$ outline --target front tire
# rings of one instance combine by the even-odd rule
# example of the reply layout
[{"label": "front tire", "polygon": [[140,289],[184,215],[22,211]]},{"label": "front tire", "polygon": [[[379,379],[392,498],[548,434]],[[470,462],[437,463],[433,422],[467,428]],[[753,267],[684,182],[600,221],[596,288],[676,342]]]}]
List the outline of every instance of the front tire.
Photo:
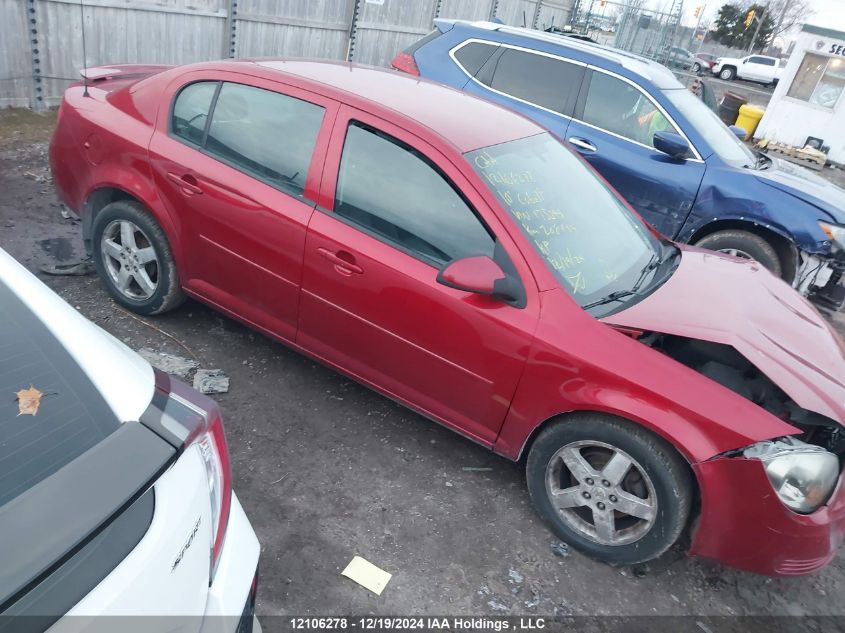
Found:
[{"label": "front tire", "polygon": [[689,467],[667,442],[634,424],[606,414],[584,413],[567,417],[543,430],[532,445],[526,464],[528,490],[538,512],[558,537],[592,558],[614,565],[636,564],[657,558],[678,540],[689,518],[693,486]]},{"label": "front tire", "polygon": [[783,277],[783,266],[775,249],[767,240],[760,236],[743,230],[726,230],[713,233],[698,241],[695,245],[704,248],[720,252],[745,259],[754,259],[778,277]]},{"label": "front tire", "polygon": [[95,217],[92,229],[93,239],[93,257],[96,269],[107,290],[117,303],[137,313],[147,315],[160,314],[173,309],[182,303],[184,299],[171,249],[165,233],[150,213],[138,201],[120,200],[106,205]]},{"label": "front tire", "polygon": [[723,80],[729,81],[734,79],[736,75],[735,69],[728,67],[721,70],[719,76]]}]

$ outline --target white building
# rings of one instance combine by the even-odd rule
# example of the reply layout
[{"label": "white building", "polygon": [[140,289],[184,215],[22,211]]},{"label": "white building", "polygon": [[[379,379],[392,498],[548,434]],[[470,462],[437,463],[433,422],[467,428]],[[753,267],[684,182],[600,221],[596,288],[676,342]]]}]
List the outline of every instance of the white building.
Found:
[{"label": "white building", "polygon": [[830,160],[845,164],[845,99],[842,95],[845,84],[845,32],[809,25],[804,25],[763,118],[755,134],[755,138],[764,138],[802,148],[809,137],[820,138],[829,149],[828,155]]}]

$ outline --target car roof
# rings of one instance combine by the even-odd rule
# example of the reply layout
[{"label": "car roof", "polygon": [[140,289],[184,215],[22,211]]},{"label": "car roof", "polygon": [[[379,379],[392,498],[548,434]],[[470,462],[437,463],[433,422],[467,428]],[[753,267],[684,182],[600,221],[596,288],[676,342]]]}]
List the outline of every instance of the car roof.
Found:
[{"label": "car roof", "polygon": [[[660,90],[684,88],[670,69],[652,60],[622,50],[542,31],[519,27],[513,27],[491,22],[479,21],[443,20],[437,19],[434,24],[447,30],[452,25],[460,25],[468,29],[480,31],[493,32],[551,45],[559,48],[558,54],[565,55],[574,52],[581,58],[585,56],[591,57],[590,63],[608,70],[624,70],[637,75],[651,82]],[[527,47],[531,47],[528,41]]]},{"label": "car roof", "polygon": [[394,70],[343,62],[301,59],[258,59],[247,61],[272,72],[297,78],[300,85],[309,86],[316,91],[389,120],[398,117],[423,125],[441,137],[461,152],[465,152],[543,132],[542,128],[527,118],[503,107],[446,86]]}]

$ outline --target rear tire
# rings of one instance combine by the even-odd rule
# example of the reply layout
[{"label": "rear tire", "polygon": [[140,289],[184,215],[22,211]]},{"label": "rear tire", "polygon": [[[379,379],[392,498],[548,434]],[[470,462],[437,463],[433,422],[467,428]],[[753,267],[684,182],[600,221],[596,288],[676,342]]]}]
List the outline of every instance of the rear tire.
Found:
[{"label": "rear tire", "polygon": [[778,277],[783,277],[783,267],[775,248],[761,236],[742,230],[725,230],[713,233],[696,242],[696,246],[747,259],[754,259]]},{"label": "rear tire", "polygon": [[701,65],[697,62],[693,64],[691,69],[693,73],[699,74],[701,70]]},{"label": "rear tire", "polygon": [[152,215],[139,202],[128,200],[119,200],[106,205],[96,216],[92,227],[93,247],[93,257],[96,269],[107,290],[116,302],[134,312],[145,315],[161,314],[175,308],[183,302],[185,297],[182,291],[171,248],[164,232]]},{"label": "rear tire", "polygon": [[722,79],[728,81],[733,80],[736,76],[736,71],[731,67],[726,67],[721,70],[719,76]]},{"label": "rear tire", "polygon": [[659,557],[679,539],[689,517],[693,488],[692,477],[688,466],[670,444],[635,424],[612,416],[594,413],[583,413],[570,416],[544,429],[532,445],[526,464],[526,475],[529,492],[538,512],[559,538],[591,557],[613,565],[626,565],[644,562]]}]

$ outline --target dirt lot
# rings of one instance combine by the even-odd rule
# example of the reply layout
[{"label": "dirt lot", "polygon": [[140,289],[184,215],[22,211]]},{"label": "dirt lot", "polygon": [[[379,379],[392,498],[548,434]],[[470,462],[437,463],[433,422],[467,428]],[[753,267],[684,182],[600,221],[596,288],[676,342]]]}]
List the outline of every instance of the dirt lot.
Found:
[{"label": "dirt lot", "polygon": [[[845,572],[845,557],[810,578],[772,580],[731,570],[672,551],[657,563],[633,568],[611,568],[573,552],[561,558],[550,547],[557,542],[537,518],[530,504],[520,468],[197,303],[189,302],[173,314],[154,319],[154,326],[184,342],[205,367],[223,369],[232,379],[230,393],[219,396],[232,455],[235,486],[262,544],[258,614],[298,614],[661,615],[845,615],[841,598]],[[41,116],[19,111],[0,112],[0,245],[35,272],[43,265],[83,256],[79,226],[63,217],[51,186],[46,149],[54,115]],[[171,339],[115,307],[94,277],[52,277],[41,274],[43,280],[87,317],[136,349],[146,347],[186,355]],[[355,553],[395,574],[379,598],[339,575]],[[808,621],[791,620],[795,629]]]}]

